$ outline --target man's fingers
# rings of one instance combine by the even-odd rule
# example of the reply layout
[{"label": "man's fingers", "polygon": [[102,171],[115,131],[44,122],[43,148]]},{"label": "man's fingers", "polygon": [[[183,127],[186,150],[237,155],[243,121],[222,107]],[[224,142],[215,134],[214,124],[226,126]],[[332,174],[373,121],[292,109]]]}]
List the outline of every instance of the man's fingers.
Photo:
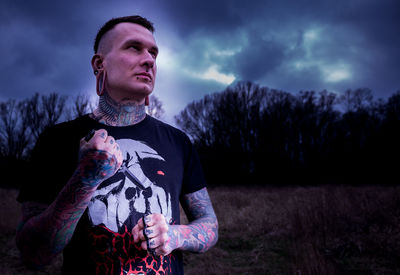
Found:
[{"label": "man's fingers", "polygon": [[167,241],[168,236],[166,235],[168,234],[161,234],[157,236],[157,237],[149,239],[149,247],[152,249],[154,249],[164,245]]},{"label": "man's fingers", "polygon": [[97,183],[106,179],[114,175],[122,165],[123,161],[123,156],[119,146],[113,137],[108,135],[107,131],[104,129],[100,129],[96,131],[92,130],[86,136],[82,138],[80,142],[79,157],[84,170],[89,171],[92,176],[91,180]]},{"label": "man's fingers", "polygon": [[162,224],[158,224],[153,226],[147,227],[140,231],[141,235],[143,235],[143,239],[145,239],[145,235],[150,239],[161,235],[168,232],[168,225],[163,223]]},{"label": "man's fingers", "polygon": [[[148,241],[149,245],[150,246],[148,246],[146,241],[142,241],[141,244],[141,248],[144,250],[148,250],[149,253],[155,253],[157,251],[162,251],[162,249],[157,249],[158,246],[160,246],[156,240],[157,239],[153,239]],[[152,251],[154,252],[151,252]]]},{"label": "man's fingers", "polygon": [[89,142],[93,142],[95,144],[99,144],[106,143],[107,137],[108,139],[108,134],[106,130],[104,129],[100,129],[98,130],[97,130],[92,138]]},{"label": "man's fingers", "polygon": [[96,131],[93,128],[85,137],[81,139],[80,144],[82,146],[87,145],[84,147],[89,148],[93,148],[99,150],[104,150],[115,156],[117,160],[119,167],[122,163],[123,159],[122,153],[118,144],[113,137],[108,135],[108,132],[104,129],[100,129]]},{"label": "man's fingers", "polygon": [[142,241],[141,243],[141,247],[143,250],[147,250],[147,245],[146,241]]},{"label": "man's fingers", "polygon": [[111,147],[115,147],[116,143],[113,137],[111,136],[107,136],[106,140],[104,141],[105,143],[110,145]]},{"label": "man's fingers", "polygon": [[153,255],[167,255],[169,252],[166,245],[168,238],[168,232],[169,226],[166,222],[165,217],[161,214],[151,214],[141,218],[132,230],[134,241],[136,243],[140,242],[141,249],[148,250],[148,252]]},{"label": "man's fingers", "polygon": [[138,224],[136,224],[132,230],[132,233],[134,238],[134,242],[137,243],[140,241],[140,232],[141,230]]},{"label": "man's fingers", "polygon": [[101,129],[97,130],[91,129],[86,136],[81,139],[81,145],[87,143],[94,144],[98,142],[104,142],[106,139],[108,135],[107,131],[105,129]]},{"label": "man's fingers", "polygon": [[168,234],[167,234],[169,227],[166,222],[165,217],[161,214],[152,214],[142,218],[137,224],[138,228],[143,228],[139,231],[138,236],[141,241],[141,247],[146,250],[148,250],[150,254],[155,255],[165,255],[168,253],[165,246],[167,242],[168,238]]},{"label": "man's fingers", "polygon": [[141,220],[141,221],[143,225],[143,227],[148,227],[153,225],[152,220],[152,216],[155,214],[149,214],[151,215],[143,216]]},{"label": "man's fingers", "polygon": [[166,225],[166,221],[164,215],[157,213],[153,213],[155,214],[151,214],[144,217],[144,222],[147,227],[150,227],[155,225],[165,223]]},{"label": "man's fingers", "polygon": [[142,231],[145,236],[150,239],[151,238],[155,238],[153,237],[157,236],[157,230],[156,232],[155,228],[151,227],[152,228],[146,228]]},{"label": "man's fingers", "polygon": [[118,170],[121,166],[123,161],[123,158],[122,153],[119,149],[116,154],[117,159],[118,163]]}]

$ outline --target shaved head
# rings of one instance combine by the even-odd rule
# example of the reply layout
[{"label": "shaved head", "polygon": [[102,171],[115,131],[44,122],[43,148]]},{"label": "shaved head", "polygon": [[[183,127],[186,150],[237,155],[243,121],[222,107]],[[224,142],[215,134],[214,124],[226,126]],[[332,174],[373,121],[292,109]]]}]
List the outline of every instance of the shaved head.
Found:
[{"label": "shaved head", "polygon": [[97,53],[105,54],[108,53],[110,51],[113,45],[113,43],[112,43],[115,37],[115,33],[114,29],[112,29],[105,33],[99,42],[97,50],[96,54]]},{"label": "shaved head", "polygon": [[141,16],[136,15],[134,16],[129,16],[114,18],[106,22],[99,30],[96,36],[93,49],[94,49],[94,53],[99,53],[97,52],[106,53],[111,49],[113,36],[112,35],[113,32],[111,31],[117,24],[124,23],[131,23],[140,25],[147,29],[152,33],[154,33],[154,27],[152,22]]}]

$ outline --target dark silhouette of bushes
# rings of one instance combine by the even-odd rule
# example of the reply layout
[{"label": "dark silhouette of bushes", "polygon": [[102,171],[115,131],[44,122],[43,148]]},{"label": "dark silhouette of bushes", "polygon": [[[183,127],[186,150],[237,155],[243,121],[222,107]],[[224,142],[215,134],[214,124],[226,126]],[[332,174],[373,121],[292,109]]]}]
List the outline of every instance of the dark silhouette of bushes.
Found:
[{"label": "dark silhouette of bushes", "polygon": [[250,184],[315,184],[324,183],[363,184],[372,183],[387,184],[394,183],[395,167],[400,163],[393,158],[400,152],[398,143],[400,120],[400,91],[386,100],[374,100],[371,90],[364,88],[346,91],[342,96],[325,91],[317,93],[313,91],[301,91],[297,94],[266,88],[250,82],[240,82],[223,91],[206,96],[202,99],[191,103],[175,118],[177,125],[191,136],[198,149],[209,184],[221,184],[228,185],[245,183]]}]

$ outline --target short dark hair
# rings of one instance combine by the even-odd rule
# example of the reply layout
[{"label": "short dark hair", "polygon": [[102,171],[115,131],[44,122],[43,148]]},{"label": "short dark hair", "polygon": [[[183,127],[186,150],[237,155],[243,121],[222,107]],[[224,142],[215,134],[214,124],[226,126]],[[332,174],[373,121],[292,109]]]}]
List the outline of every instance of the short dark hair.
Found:
[{"label": "short dark hair", "polygon": [[95,38],[94,45],[93,50],[94,48],[94,53],[97,53],[100,41],[103,36],[109,31],[114,28],[114,26],[120,23],[126,23],[124,22],[138,24],[144,27],[150,31],[150,32],[154,33],[154,28],[153,23],[148,20],[145,18],[138,15],[133,15],[135,16],[128,16],[113,18],[105,23],[99,30]]}]

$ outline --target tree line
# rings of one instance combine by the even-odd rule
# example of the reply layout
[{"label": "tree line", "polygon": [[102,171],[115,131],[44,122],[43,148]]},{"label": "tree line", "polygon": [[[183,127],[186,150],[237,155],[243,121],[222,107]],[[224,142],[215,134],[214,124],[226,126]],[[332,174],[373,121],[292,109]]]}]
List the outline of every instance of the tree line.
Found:
[{"label": "tree line", "polygon": [[[212,185],[257,184],[269,184],[273,185],[334,183],[345,184],[397,184],[396,171],[399,165],[398,157],[400,152],[400,90],[386,99],[375,99],[371,90],[367,88],[346,91],[340,95],[326,91],[301,91],[295,94],[260,86],[251,82],[240,82],[220,92],[207,95],[200,100],[191,103],[175,117],[176,124],[191,137],[198,151],[208,183]],[[45,96],[37,93],[29,98],[18,101],[12,99],[0,103],[0,165],[7,176],[15,175],[22,170],[39,135],[44,129],[65,120],[69,120],[92,111],[94,107],[89,99],[81,94],[72,98],[53,93]],[[164,112],[161,101],[152,95],[148,111],[150,115],[160,118]],[[0,185],[16,185],[7,178]]]},{"label": "tree line", "polygon": [[[28,98],[20,100],[10,99],[6,101],[0,102],[0,166],[4,176],[0,182],[0,186],[17,187],[20,183],[12,179],[19,173],[23,172],[29,159],[31,151],[39,136],[46,128],[51,127],[60,122],[71,120],[77,117],[82,116],[94,110],[95,106],[88,96],[81,94],[71,97],[69,97],[55,93],[43,95],[36,93]],[[147,109],[147,113],[160,119],[164,113],[161,101],[153,94],[150,98],[150,104]]]},{"label": "tree line", "polygon": [[200,100],[192,102],[175,118],[177,125],[191,137],[198,150],[208,182],[212,185],[255,184],[269,184],[273,185],[292,184],[320,184],[325,183],[348,184],[396,184],[398,180],[396,171],[399,166],[400,140],[400,90],[386,100],[374,99],[372,91],[366,88],[345,91],[342,95],[326,91],[301,91],[295,94],[260,86],[251,82],[239,82],[221,92],[207,95]]},{"label": "tree line", "polygon": [[18,101],[14,99],[10,99],[4,102],[0,102],[0,158],[9,162],[25,160],[29,157],[30,152],[41,132],[47,128],[52,126],[59,122],[66,120],[70,120],[74,118],[85,114],[94,109],[88,97],[81,95],[71,98],[54,93],[43,95],[36,93],[29,98]]}]

